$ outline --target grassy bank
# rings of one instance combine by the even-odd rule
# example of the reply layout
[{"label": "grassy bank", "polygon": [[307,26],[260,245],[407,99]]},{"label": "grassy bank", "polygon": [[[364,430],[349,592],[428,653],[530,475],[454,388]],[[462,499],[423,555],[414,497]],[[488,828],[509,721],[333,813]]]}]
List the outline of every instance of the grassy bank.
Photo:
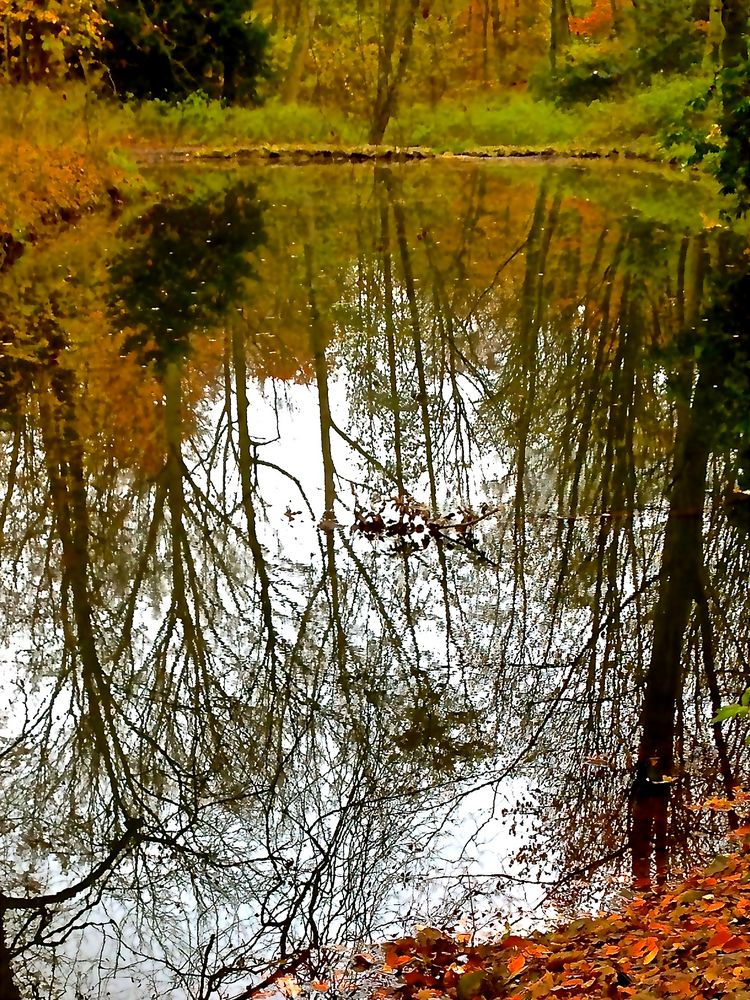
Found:
[{"label": "grassy bank", "polygon": [[142,183],[129,157],[112,144],[102,125],[111,111],[107,106],[89,99],[82,87],[51,90],[39,87],[5,89],[6,99],[0,104],[0,233],[22,241],[36,238],[42,231],[66,224],[85,213],[118,204],[131,187],[140,187]]},{"label": "grassy bank", "polygon": [[[284,104],[272,99],[259,108],[225,107],[196,95],[179,104],[153,101],[123,105],[88,95],[82,85],[74,84],[53,91],[43,88],[13,89],[14,102],[6,102],[0,113],[0,136],[26,135],[32,143],[74,142],[77,148],[96,146],[124,151],[141,146],[167,146],[183,144],[242,145],[255,143],[363,145],[367,140],[367,119],[312,105]],[[669,78],[617,101],[599,101],[564,109],[547,100],[536,100],[528,93],[503,91],[443,100],[438,105],[416,104],[406,106],[391,120],[384,139],[387,145],[430,147],[440,151],[458,151],[493,145],[598,149],[621,147],[653,156],[674,157],[674,149],[666,147],[667,137],[682,123],[687,103],[706,90],[709,81],[703,78]]]}]

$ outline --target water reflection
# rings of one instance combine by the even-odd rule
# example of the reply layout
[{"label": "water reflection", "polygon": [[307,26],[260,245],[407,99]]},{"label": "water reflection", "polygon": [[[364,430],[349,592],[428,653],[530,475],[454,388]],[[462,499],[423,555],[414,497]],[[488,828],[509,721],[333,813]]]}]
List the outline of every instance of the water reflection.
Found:
[{"label": "water reflection", "polygon": [[[711,853],[723,828],[687,806],[741,778],[742,733],[708,726],[712,710],[747,683],[746,549],[747,405],[747,338],[737,306],[745,292],[742,242],[728,233],[705,232],[692,187],[656,178],[555,169],[421,165],[415,169],[275,169],[251,175],[204,171],[167,177],[170,193],[117,219],[92,219],[51,246],[28,249],[2,277],[0,399],[5,487],[0,504],[4,722],[0,994],[41,978],[72,991],[118,990],[129,975],[202,998],[236,992],[274,957],[315,963],[323,946],[375,938],[399,920],[517,913],[547,893],[558,907],[594,901],[622,873],[644,883]],[[613,191],[634,205],[628,213],[612,211]]]}]

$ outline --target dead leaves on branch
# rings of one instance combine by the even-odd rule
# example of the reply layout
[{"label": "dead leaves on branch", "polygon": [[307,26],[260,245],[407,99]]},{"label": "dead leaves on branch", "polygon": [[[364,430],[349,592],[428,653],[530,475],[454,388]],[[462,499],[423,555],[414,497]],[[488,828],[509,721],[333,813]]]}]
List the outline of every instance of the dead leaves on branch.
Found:
[{"label": "dead leaves on branch", "polygon": [[442,539],[472,548],[476,545],[473,529],[482,522],[497,515],[500,509],[483,503],[478,512],[464,506],[444,515],[435,514],[426,506],[409,495],[398,495],[366,511],[355,509],[355,521],[351,529],[371,539],[392,540],[415,549],[426,548],[432,540]]}]

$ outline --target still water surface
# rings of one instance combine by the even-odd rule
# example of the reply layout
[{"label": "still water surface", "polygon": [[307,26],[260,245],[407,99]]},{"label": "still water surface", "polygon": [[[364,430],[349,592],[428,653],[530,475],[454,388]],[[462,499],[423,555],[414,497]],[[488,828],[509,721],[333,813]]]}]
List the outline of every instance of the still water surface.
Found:
[{"label": "still water surface", "polygon": [[[690,809],[742,780],[748,764],[741,727],[711,728],[711,714],[750,682],[747,586],[750,470],[746,242],[722,226],[702,187],[674,175],[525,164],[422,164],[402,167],[278,167],[237,171],[185,168],[154,176],[151,198],[115,217],[88,218],[47,245],[30,246],[0,277],[0,599],[2,743],[0,834],[0,970],[34,994],[235,996],[275,958],[370,942],[417,921],[455,927],[461,919],[488,929],[599,904],[636,880],[662,879],[712,854],[726,832],[726,818]],[[633,767],[645,762],[633,794]]]}]

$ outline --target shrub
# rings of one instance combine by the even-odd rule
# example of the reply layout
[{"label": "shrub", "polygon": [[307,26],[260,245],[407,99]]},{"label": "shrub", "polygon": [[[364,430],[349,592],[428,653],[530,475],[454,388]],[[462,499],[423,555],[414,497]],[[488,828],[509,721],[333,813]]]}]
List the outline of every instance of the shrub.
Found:
[{"label": "shrub", "polygon": [[588,103],[611,96],[624,80],[626,72],[623,67],[622,52],[614,50],[612,46],[607,44],[597,45],[588,42],[572,43],[554,74],[545,68],[532,75],[529,83],[533,94],[564,106],[577,103]]},{"label": "shrub", "polygon": [[520,94],[490,102],[442,103],[434,108],[427,105],[413,106],[403,111],[391,122],[385,140],[400,145],[428,145],[440,149],[456,151],[473,147],[499,145],[541,147],[571,140],[577,133],[579,126],[575,116],[560,109],[548,102],[536,101],[527,95]]}]

